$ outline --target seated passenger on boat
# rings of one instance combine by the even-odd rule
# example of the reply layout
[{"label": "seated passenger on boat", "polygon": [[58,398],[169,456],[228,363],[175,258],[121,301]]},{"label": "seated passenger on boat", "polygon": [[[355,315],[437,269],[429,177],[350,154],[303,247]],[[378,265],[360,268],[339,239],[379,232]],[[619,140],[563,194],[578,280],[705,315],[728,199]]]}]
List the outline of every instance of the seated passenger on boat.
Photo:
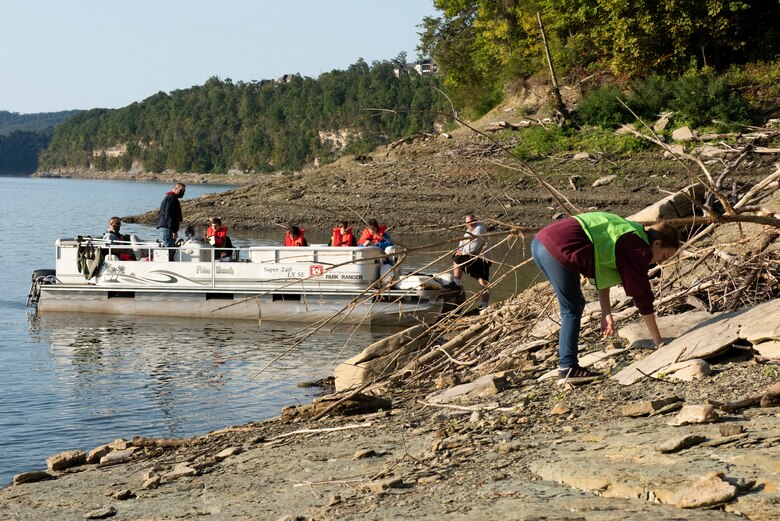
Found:
[{"label": "seated passenger on boat", "polygon": [[136,260],[135,256],[132,249],[120,248],[115,248],[112,246],[116,243],[121,244],[130,244],[131,240],[130,236],[120,232],[121,226],[121,218],[114,216],[108,220],[108,231],[103,235],[103,240],[107,241],[111,246],[110,250],[111,254],[116,255],[121,260]]},{"label": "seated passenger on boat", "polygon": [[297,226],[290,226],[286,231],[285,237],[284,246],[292,246],[294,247],[307,246],[309,245],[307,241],[304,237],[305,229],[300,228]]},{"label": "seated passenger on boat", "polygon": [[387,247],[392,245],[392,241],[390,237],[386,232],[388,226],[380,225],[376,219],[369,219],[367,222],[367,226],[363,231],[358,241],[358,246],[377,246],[383,250]]},{"label": "seated passenger on boat", "polygon": [[[210,225],[205,232],[205,240],[217,249],[221,248],[232,249],[232,242],[228,234],[228,227],[223,225],[221,219],[216,217],[210,218]],[[218,256],[219,258],[230,257],[232,252],[227,251],[221,251]]]},{"label": "seated passenger on boat", "polygon": [[331,246],[341,246],[352,247],[357,246],[357,241],[351,227],[349,227],[348,221],[344,220],[338,222],[336,227],[333,228],[333,233],[330,241],[328,245]]}]

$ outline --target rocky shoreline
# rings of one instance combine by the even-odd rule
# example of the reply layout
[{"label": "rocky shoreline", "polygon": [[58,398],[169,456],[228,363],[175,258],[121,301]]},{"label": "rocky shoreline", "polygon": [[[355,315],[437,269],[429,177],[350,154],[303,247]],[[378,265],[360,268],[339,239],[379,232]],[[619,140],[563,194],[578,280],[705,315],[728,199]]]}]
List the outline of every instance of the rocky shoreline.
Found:
[{"label": "rocky shoreline", "polygon": [[[715,414],[678,426],[672,420],[684,404],[702,404],[708,399],[731,395],[735,387],[746,393],[763,388],[774,380],[760,366],[731,355],[712,365],[720,376],[701,382],[650,381],[626,388],[610,380],[566,391],[546,382],[505,388],[489,386],[451,403],[421,405],[425,397],[397,401],[390,410],[352,416],[329,415],[320,420],[285,420],[284,415],[264,422],[231,427],[189,440],[118,440],[96,450],[103,463],[83,464],[85,454],[49,458],[49,465],[59,469],[45,473],[50,480],[19,484],[0,490],[0,519],[184,519],[197,516],[212,519],[331,520],[352,519],[541,519],[613,521],[622,520],[735,520],[740,513],[755,521],[776,519],[780,502],[780,409],[774,407]],[[21,482],[43,478],[40,473],[19,476]]]}]

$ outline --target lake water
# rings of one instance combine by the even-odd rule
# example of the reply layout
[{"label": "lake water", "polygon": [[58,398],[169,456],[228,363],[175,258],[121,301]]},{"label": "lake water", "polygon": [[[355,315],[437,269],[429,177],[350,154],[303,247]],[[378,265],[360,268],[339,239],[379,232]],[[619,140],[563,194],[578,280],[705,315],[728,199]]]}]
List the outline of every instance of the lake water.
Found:
[{"label": "lake water", "polygon": [[[25,305],[33,269],[54,268],[54,240],[79,235],[103,236],[109,216],[137,214],[157,207],[170,184],[138,182],[0,177],[0,233],[6,245],[0,250],[0,354],[0,487],[20,472],[45,468],[45,458],[61,451],[77,449],[88,450],[122,436],[185,437],[273,416],[284,406],[312,401],[317,389],[297,387],[298,383],[330,376],[336,364],[387,333],[380,331],[339,329],[317,333],[303,340],[292,352],[286,352],[309,331],[303,326],[237,321],[65,314],[37,315]],[[494,294],[496,299],[525,286],[536,273],[532,266],[509,280]],[[275,243],[282,238],[231,233],[238,245]],[[122,232],[156,240],[158,231],[138,224],[123,224]],[[225,186],[188,185],[186,198],[229,189]],[[423,266],[434,252],[411,258],[411,266]],[[508,253],[507,262],[516,263],[526,254],[520,249]],[[466,288],[476,289],[475,283],[466,277]],[[313,233],[308,236],[315,241],[326,239]],[[445,258],[436,265],[443,268],[450,262]]]}]

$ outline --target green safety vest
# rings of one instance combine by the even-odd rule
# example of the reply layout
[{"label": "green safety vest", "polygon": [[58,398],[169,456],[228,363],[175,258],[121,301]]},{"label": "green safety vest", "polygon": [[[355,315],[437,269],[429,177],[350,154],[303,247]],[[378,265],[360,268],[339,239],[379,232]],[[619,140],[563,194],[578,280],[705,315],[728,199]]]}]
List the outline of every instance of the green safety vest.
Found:
[{"label": "green safety vest", "polygon": [[649,239],[641,224],[627,220],[617,215],[604,212],[592,212],[573,216],[579,222],[594,247],[595,267],[595,279],[588,279],[598,289],[604,289],[622,283],[616,264],[615,248],[618,239],[628,233],[634,233],[649,245]]}]

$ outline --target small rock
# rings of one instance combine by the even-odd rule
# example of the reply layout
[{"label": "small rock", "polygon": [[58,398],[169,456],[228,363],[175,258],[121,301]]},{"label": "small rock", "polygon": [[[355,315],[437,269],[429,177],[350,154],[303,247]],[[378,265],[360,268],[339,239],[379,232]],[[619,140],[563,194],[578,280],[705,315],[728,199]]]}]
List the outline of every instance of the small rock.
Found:
[{"label": "small rock", "polygon": [[745,430],[743,426],[741,425],[731,423],[727,423],[719,426],[719,431],[720,435],[725,437],[734,436],[743,433]]},{"label": "small rock", "polygon": [[161,481],[161,480],[160,476],[154,476],[145,480],[143,484],[142,485],[142,489],[148,490],[149,489],[153,489],[158,487]]},{"label": "small rock", "polygon": [[609,175],[596,180],[592,185],[592,187],[596,187],[605,185],[609,184],[615,180],[616,178],[617,180],[617,175]]},{"label": "small rock", "polygon": [[712,406],[708,405],[690,405],[682,408],[676,417],[667,424],[674,426],[678,426],[701,423],[707,423],[716,421],[719,417]]},{"label": "small rock", "polygon": [[331,496],[328,500],[326,504],[327,507],[332,507],[341,503],[342,502],[342,498],[341,496],[337,494],[338,495]]},{"label": "small rock", "polygon": [[135,452],[134,447],[133,449],[123,450],[119,450],[111,452],[107,454],[100,459],[100,464],[106,465],[117,464],[125,462],[130,460]]},{"label": "small rock", "polygon": [[699,444],[703,442],[707,439],[705,436],[697,435],[688,435],[680,437],[669,439],[657,446],[657,451],[664,453],[670,453],[685,449]]},{"label": "small rock", "polygon": [[760,407],[774,407],[780,405],[780,383],[775,383],[777,384],[772,385],[762,397],[760,403]]},{"label": "small rock", "polygon": [[176,466],[172,471],[167,473],[162,476],[167,481],[172,481],[184,477],[194,476],[197,475],[197,470],[191,467],[185,465],[181,466]]},{"label": "small rock", "polygon": [[469,420],[470,423],[474,423],[478,422],[481,418],[482,415],[481,415],[480,411],[476,411],[476,410],[471,413]]},{"label": "small rock", "polygon": [[29,472],[21,473],[14,476],[12,481],[13,485],[19,485],[21,484],[37,482],[45,480],[56,479],[54,476],[45,471],[31,471]]},{"label": "small rock", "polygon": [[112,506],[97,509],[90,512],[85,515],[85,519],[102,519],[106,518],[111,517],[117,514],[117,509]]},{"label": "small rock", "polygon": [[403,480],[399,478],[388,478],[388,479],[376,481],[369,482],[363,485],[363,489],[373,494],[381,494],[392,488],[399,488],[403,484]]},{"label": "small rock", "polygon": [[663,370],[663,373],[668,375],[671,379],[680,381],[689,382],[702,379],[711,374],[711,367],[705,360],[699,359],[692,359],[683,362],[675,363]]},{"label": "small rock", "polygon": [[52,471],[57,471],[62,470],[85,463],[86,459],[86,452],[79,450],[73,450],[60,453],[49,457],[46,461],[48,469]]},{"label": "small rock", "polygon": [[571,410],[571,409],[560,403],[555,405],[552,409],[549,414],[552,415],[563,415],[568,414]]},{"label": "small rock", "polygon": [[240,454],[242,451],[241,447],[235,446],[234,447],[230,447],[223,450],[218,453],[215,457],[219,462],[227,458]]},{"label": "small rock", "polygon": [[668,150],[664,150],[664,159],[672,159],[680,156],[685,153],[685,146],[678,144],[672,144],[668,146]]},{"label": "small rock", "polygon": [[686,126],[675,129],[672,133],[672,139],[676,141],[681,141],[685,142],[694,140],[694,135],[690,128]]},{"label": "small rock", "polygon": [[102,445],[91,450],[88,454],[86,458],[86,463],[91,464],[95,463],[99,463],[102,458],[112,451],[109,445]]},{"label": "small rock", "polygon": [[372,449],[367,449],[363,450],[360,450],[355,452],[353,456],[353,460],[357,460],[370,458],[376,456],[377,452]]},{"label": "small rock", "polygon": [[136,497],[134,493],[130,490],[129,489],[125,489],[125,490],[118,491],[111,495],[116,499],[119,500],[124,500],[131,499]]},{"label": "small rock", "polygon": [[678,508],[683,508],[687,509],[714,506],[727,502],[734,498],[737,494],[737,488],[722,479],[723,473],[712,473],[704,476],[692,486],[687,486],[677,493],[674,503]]},{"label": "small rock", "polygon": [[580,152],[575,154],[572,158],[574,160],[587,160],[591,158],[590,154],[586,152]]},{"label": "small rock", "polygon": [[523,442],[515,441],[509,441],[505,442],[502,442],[495,445],[495,450],[499,453],[506,454],[520,450],[525,446]]},{"label": "small rock", "polygon": [[122,438],[119,438],[114,441],[108,445],[112,450],[119,451],[125,450],[132,446],[132,443]]},{"label": "small rock", "polygon": [[636,417],[649,415],[669,405],[682,401],[679,397],[674,396],[657,400],[650,400],[630,403],[625,405],[621,408],[621,415],[628,417]]},{"label": "small rock", "polygon": [[671,119],[672,113],[663,113],[657,121],[653,125],[653,130],[659,133],[666,129]]},{"label": "small rock", "polygon": [[456,379],[454,375],[450,373],[440,373],[435,382],[435,389],[439,390],[446,389],[453,387],[459,383]]}]

